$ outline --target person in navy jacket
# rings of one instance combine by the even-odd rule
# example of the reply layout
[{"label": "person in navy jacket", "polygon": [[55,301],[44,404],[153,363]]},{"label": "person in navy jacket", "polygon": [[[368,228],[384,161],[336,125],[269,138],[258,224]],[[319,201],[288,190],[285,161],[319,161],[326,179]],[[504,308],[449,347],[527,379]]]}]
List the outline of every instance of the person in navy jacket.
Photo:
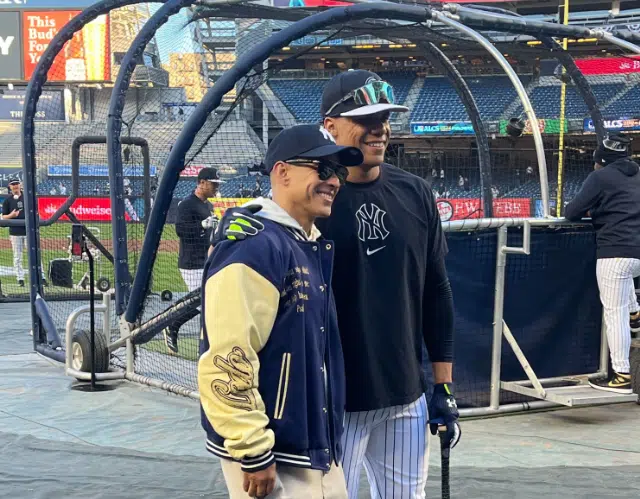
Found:
[{"label": "person in navy jacket", "polygon": [[215,246],[205,265],[202,287],[203,316],[198,378],[203,426],[206,432],[206,448],[220,458],[230,498],[263,497],[302,497],[347,498],[344,473],[340,467],[345,398],[344,363],[331,284],[334,252],[333,242],[322,238],[314,223],[316,217],[329,217],[334,197],[347,176],[346,167],[362,163],[362,153],[358,148],[337,146],[317,125],[301,125],[282,131],[272,142],[265,157],[265,168],[269,172],[274,200],[259,198],[254,202],[262,207],[255,225],[258,233],[241,245],[226,240]]}]

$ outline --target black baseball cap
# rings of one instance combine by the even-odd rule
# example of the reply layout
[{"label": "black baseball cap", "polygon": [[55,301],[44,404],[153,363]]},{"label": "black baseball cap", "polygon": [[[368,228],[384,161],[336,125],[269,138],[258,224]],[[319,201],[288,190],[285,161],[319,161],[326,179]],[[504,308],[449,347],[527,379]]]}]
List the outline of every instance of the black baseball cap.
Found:
[{"label": "black baseball cap", "polygon": [[267,173],[271,171],[277,162],[281,161],[285,162],[294,159],[327,159],[343,166],[357,166],[363,163],[363,155],[359,148],[337,145],[328,131],[318,125],[298,125],[281,131],[272,141],[269,146],[265,157],[264,166]]},{"label": "black baseball cap", "polygon": [[21,182],[19,178],[17,177],[13,177],[9,179],[8,184],[9,186],[12,185],[20,184]]},{"label": "black baseball cap", "polygon": [[408,107],[386,102],[375,103],[364,105],[357,104],[354,99],[347,99],[343,102],[339,102],[346,97],[349,93],[374,81],[384,81],[375,73],[364,70],[350,70],[339,74],[334,77],[325,85],[322,96],[321,107],[321,114],[323,118],[328,116],[335,117],[341,116],[346,117],[350,117],[365,116],[385,112],[405,112],[410,111]]},{"label": "black baseball cap", "polygon": [[206,180],[215,183],[224,183],[224,181],[219,178],[218,174],[216,169],[211,167],[206,167],[201,169],[199,173],[197,178],[198,182],[202,180]]}]

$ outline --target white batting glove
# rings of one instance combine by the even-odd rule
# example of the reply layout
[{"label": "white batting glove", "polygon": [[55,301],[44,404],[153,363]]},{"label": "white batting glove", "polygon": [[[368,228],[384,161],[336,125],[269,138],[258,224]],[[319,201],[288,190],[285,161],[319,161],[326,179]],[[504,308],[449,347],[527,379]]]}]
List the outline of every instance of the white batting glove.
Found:
[{"label": "white batting glove", "polygon": [[205,229],[211,229],[215,230],[218,226],[219,220],[215,215],[212,215],[201,222],[202,227]]}]

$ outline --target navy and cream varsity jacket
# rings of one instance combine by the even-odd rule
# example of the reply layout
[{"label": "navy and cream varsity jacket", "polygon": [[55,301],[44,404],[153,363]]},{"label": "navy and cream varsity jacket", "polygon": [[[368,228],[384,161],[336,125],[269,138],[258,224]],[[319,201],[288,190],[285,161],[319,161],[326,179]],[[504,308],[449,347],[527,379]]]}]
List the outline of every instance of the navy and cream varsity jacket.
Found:
[{"label": "navy and cream varsity jacket", "polygon": [[297,222],[271,200],[258,199],[263,208],[258,214],[266,227],[258,235],[241,242],[224,241],[218,244],[205,264],[202,291],[202,332],[198,373],[202,424],[207,435],[206,447],[213,455],[240,462],[244,471],[258,471],[274,463],[328,471],[332,462],[340,462],[345,398],[344,366],[331,283],[334,250],[332,241],[318,239],[318,229],[308,238]]}]

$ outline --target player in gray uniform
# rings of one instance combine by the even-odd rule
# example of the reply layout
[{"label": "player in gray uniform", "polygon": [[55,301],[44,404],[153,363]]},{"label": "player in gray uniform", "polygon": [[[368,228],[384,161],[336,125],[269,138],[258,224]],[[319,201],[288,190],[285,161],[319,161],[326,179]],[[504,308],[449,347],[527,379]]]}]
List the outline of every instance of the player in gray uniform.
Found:
[{"label": "player in gray uniform", "polygon": [[592,379],[588,382],[593,388],[620,393],[632,393],[629,359],[632,329],[636,331],[640,330],[640,317],[633,279],[640,276],[640,168],[629,156],[630,139],[622,134],[615,134],[607,137],[594,153],[594,171],[589,174],[578,193],[565,209],[565,217],[573,222],[590,215],[596,231],[597,257],[596,273],[604,317],[613,370],[607,378]]},{"label": "player in gray uniform", "polygon": [[[407,112],[408,108],[396,104],[391,86],[374,73],[358,70],[339,74],[327,83],[323,93],[321,110],[325,128],[339,145],[359,147],[365,156],[362,165],[349,168],[348,180],[335,199],[331,216],[318,222],[323,233],[335,243],[335,268],[333,284],[345,361],[347,391],[343,465],[350,498],[357,498],[360,473],[363,463],[367,472],[372,497],[425,497],[428,466],[428,426],[434,435],[439,425],[446,426],[448,446],[453,447],[459,438],[458,411],[453,393],[452,372],[453,350],[453,300],[444,262],[447,248],[432,190],[425,180],[383,162],[390,138],[389,112]],[[245,208],[229,210],[223,218],[219,234],[240,239],[260,229],[257,224],[251,232],[246,226],[253,223]],[[428,404],[425,395],[427,385],[422,372],[422,345],[427,347],[435,379],[433,395]]]}]

